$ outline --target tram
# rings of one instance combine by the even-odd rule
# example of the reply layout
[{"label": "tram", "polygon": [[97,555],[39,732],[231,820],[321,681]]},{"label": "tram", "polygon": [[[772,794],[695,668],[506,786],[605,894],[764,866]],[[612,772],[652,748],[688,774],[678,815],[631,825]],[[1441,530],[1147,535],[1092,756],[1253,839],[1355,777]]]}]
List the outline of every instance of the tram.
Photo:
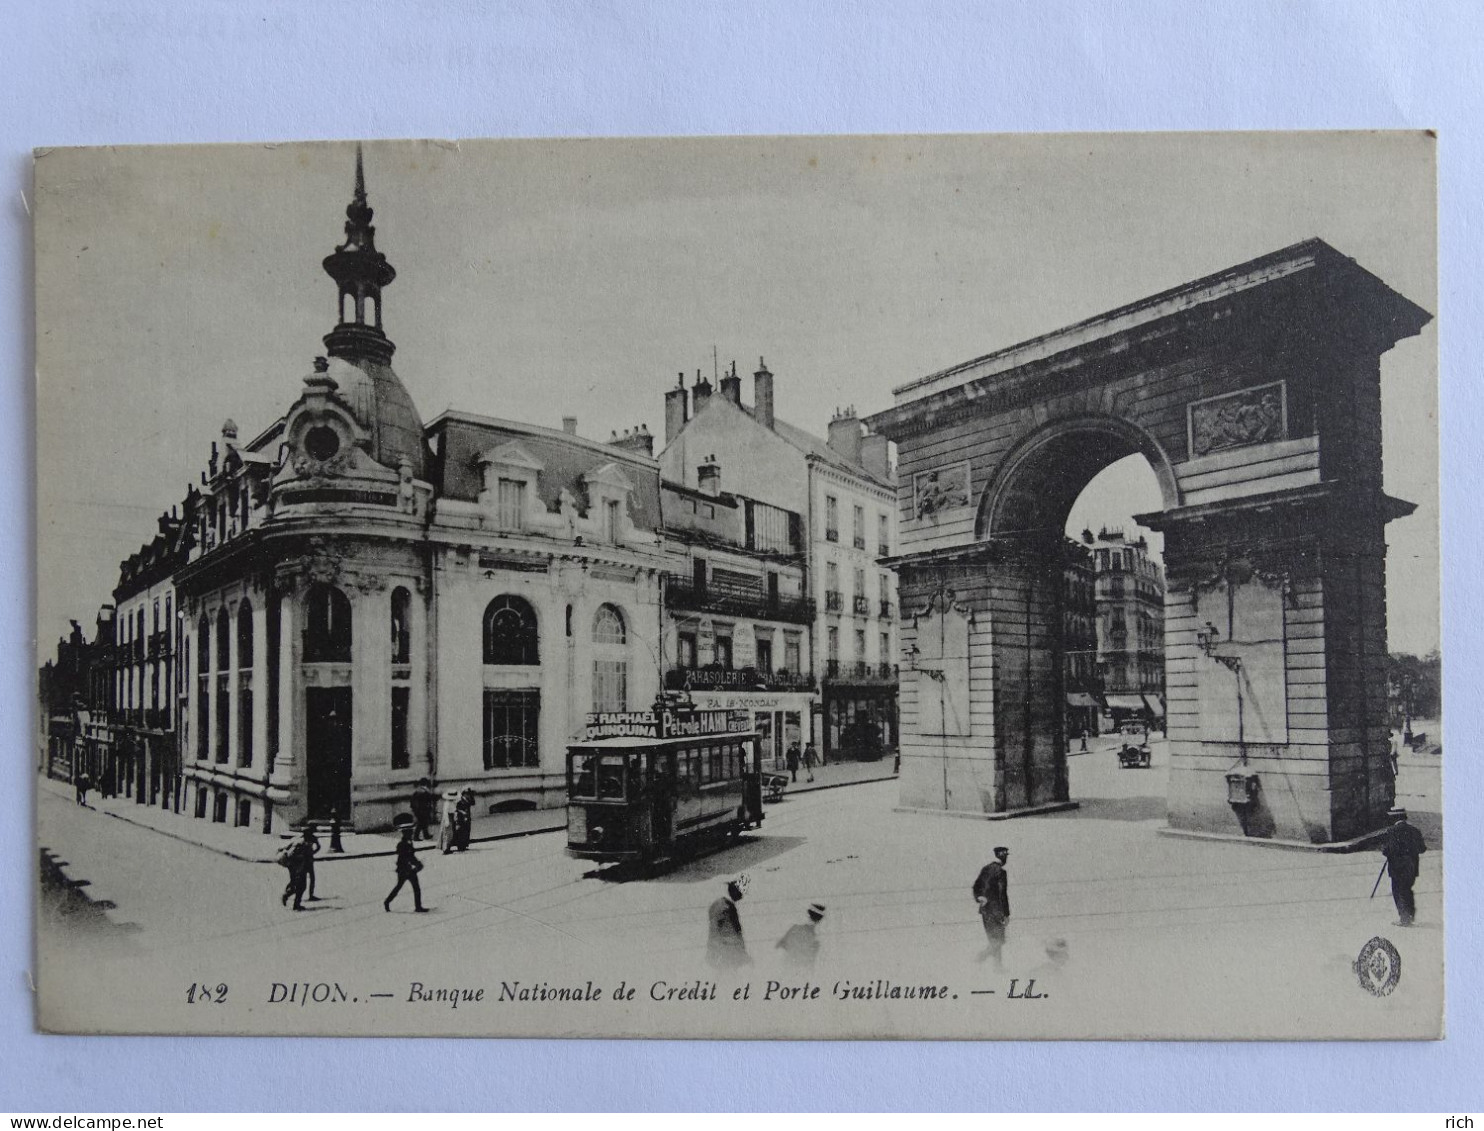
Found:
[{"label": "tram", "polygon": [[569,745],[567,765],[568,855],[603,862],[649,862],[685,854],[708,842],[724,841],[763,823],[760,745],[745,712],[704,711],[658,706],[653,711],[589,714],[585,740]]}]

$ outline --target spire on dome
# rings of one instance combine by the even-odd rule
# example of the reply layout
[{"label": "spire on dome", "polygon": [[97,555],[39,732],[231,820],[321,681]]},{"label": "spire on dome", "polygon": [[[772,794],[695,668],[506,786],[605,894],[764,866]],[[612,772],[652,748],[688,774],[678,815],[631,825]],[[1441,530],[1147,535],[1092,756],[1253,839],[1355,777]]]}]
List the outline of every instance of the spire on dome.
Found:
[{"label": "spire on dome", "polygon": [[374,246],[375,228],[371,223],[374,212],[367,202],[362,147],[357,144],[354,197],[346,209],[345,242],[323,261],[324,270],[337,282],[339,292],[338,325],[324,339],[329,355],[351,361],[368,360],[389,363],[395,347],[382,330],[382,289],[395,279],[395,270]]}]

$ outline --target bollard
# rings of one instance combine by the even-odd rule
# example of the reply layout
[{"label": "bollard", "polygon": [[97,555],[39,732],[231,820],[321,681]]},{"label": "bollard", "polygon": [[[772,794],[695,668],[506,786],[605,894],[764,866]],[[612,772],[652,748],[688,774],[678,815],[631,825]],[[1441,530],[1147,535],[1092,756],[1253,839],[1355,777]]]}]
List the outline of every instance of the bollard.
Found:
[{"label": "bollard", "polygon": [[332,811],[330,830],[330,838],[329,851],[333,853],[344,853],[344,849],[341,838],[341,822],[338,809]]}]

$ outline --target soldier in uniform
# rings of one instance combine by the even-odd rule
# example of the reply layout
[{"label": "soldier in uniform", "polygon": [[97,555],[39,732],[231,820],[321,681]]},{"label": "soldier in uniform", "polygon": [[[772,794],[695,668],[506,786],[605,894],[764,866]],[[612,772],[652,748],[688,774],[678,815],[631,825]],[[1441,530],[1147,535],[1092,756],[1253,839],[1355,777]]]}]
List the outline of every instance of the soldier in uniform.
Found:
[{"label": "soldier in uniform", "polygon": [[1387,861],[1387,869],[1390,873],[1392,894],[1399,918],[1397,926],[1412,926],[1416,912],[1413,888],[1419,872],[1421,854],[1427,850],[1421,832],[1409,823],[1405,808],[1396,807],[1389,810],[1388,815],[1393,821],[1384,841],[1381,850]]},{"label": "soldier in uniform", "polygon": [[396,849],[396,884],[384,901],[384,910],[390,913],[391,903],[406,883],[411,885],[415,903],[415,913],[425,913],[429,910],[423,906],[417,873],[422,870],[423,865],[417,858],[413,840],[414,826],[413,817],[404,814],[397,817],[394,822],[401,830],[401,836]]},{"label": "soldier in uniform", "polygon": [[786,961],[792,965],[802,967],[813,967],[820,948],[816,927],[825,915],[825,907],[818,903],[812,903],[807,910],[808,922],[792,925],[775,946],[784,951]]},{"label": "soldier in uniform", "polygon": [[708,933],[707,962],[717,969],[730,969],[750,964],[751,960],[746,950],[740,919],[736,904],[742,899],[746,885],[746,876],[728,882],[726,894],[713,902],[708,911]]},{"label": "soldier in uniform", "polygon": [[1006,934],[1006,923],[1011,914],[1008,899],[1008,879],[1005,866],[1008,859],[1008,847],[1000,846],[993,850],[996,859],[982,869],[973,884],[972,891],[978,905],[988,944],[980,959],[992,958],[997,968],[1001,963],[1001,954]]}]

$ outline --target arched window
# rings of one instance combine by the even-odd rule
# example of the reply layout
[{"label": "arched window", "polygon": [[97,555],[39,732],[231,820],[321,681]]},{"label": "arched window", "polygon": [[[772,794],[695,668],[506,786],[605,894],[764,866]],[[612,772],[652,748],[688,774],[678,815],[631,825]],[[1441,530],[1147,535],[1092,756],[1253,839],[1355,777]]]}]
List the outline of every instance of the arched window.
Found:
[{"label": "arched window", "polygon": [[315,584],[310,588],[306,602],[306,623],[303,640],[303,660],[307,663],[332,662],[350,662],[352,638],[350,602],[340,590],[327,584]]},{"label": "arched window", "polygon": [[390,621],[392,664],[409,664],[411,649],[410,633],[411,595],[406,587],[398,587],[393,590],[391,597],[391,617]]},{"label": "arched window", "polygon": [[343,292],[341,295],[341,302],[340,321],[347,324],[354,322],[354,296],[349,292]]},{"label": "arched window", "polygon": [[208,675],[210,670],[210,621],[203,613],[198,625],[198,645],[199,675]]},{"label": "arched window", "polygon": [[237,619],[237,637],[238,649],[237,666],[239,670],[251,670],[254,660],[254,644],[252,614],[253,610],[250,602],[244,600],[239,607]]},{"label": "arched window", "polygon": [[198,760],[207,760],[210,755],[211,717],[210,708],[210,621],[203,613],[198,624],[198,669],[196,695],[196,755]]},{"label": "arched window", "polygon": [[599,608],[594,621],[593,640],[594,644],[626,644],[625,624],[621,612],[611,605],[605,604]]},{"label": "arched window", "polygon": [[594,619],[592,637],[594,648],[593,675],[593,710],[597,712],[622,712],[628,710],[626,630],[622,614],[612,605],[605,604],[600,606]]},{"label": "arched window", "polygon": [[484,618],[484,663],[494,665],[535,665],[539,663],[538,635],[536,617],[530,604],[521,598],[510,595],[503,595],[493,600],[487,607]]},{"label": "arched window", "polygon": [[379,326],[379,320],[377,312],[378,302],[374,296],[367,296],[365,299],[365,321],[367,325],[375,326]]},{"label": "arched window", "polygon": [[219,611],[217,618],[216,631],[216,670],[220,673],[226,673],[230,666],[230,646],[231,634],[230,615],[224,605]]}]

